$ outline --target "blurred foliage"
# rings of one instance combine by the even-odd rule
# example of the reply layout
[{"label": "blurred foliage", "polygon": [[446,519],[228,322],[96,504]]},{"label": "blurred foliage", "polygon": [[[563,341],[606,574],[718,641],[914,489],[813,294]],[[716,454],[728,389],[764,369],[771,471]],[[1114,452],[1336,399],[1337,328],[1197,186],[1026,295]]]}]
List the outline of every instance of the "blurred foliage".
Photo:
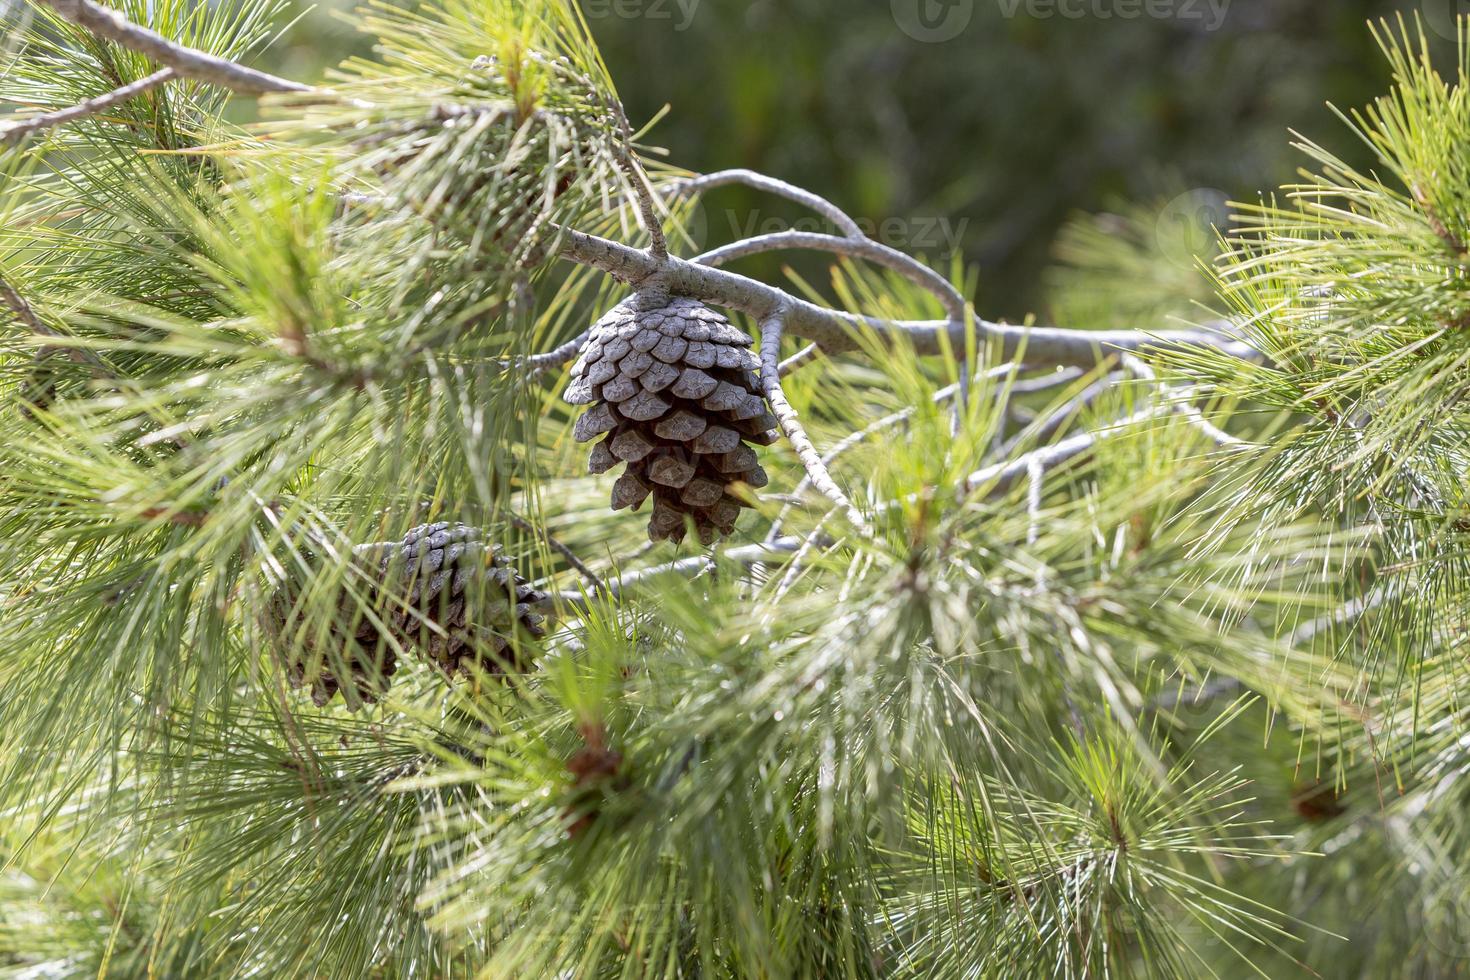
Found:
[{"label": "blurred foliage", "polygon": [[[636,124],[670,108],[651,136],[682,166],[701,171],[744,166],[804,185],[837,201],[896,247],[942,258],[956,240],[981,272],[977,302],[988,316],[1061,318],[1042,286],[1055,234],[1072,213],[1103,211],[1119,200],[1169,202],[1178,193],[1204,187],[1243,200],[1289,179],[1298,165],[1287,142],[1289,128],[1311,135],[1336,132],[1326,102],[1356,107],[1383,90],[1387,76],[1364,23],[1418,3],[1402,0],[1234,0],[1217,26],[1207,3],[1178,4],[1174,19],[1040,16],[1050,5],[983,0],[932,3],[932,11],[970,12],[967,27],[944,43],[917,41],[903,30],[919,0],[584,0],[582,7]],[[302,78],[364,44],[332,10],[346,0],[315,7],[275,54],[275,69]],[[734,187],[709,196],[704,230],[710,247],[734,239],[751,226],[770,231],[802,219],[802,211]],[[770,279],[787,255],[749,260],[748,269]],[[808,274],[821,263],[794,263]]]}]

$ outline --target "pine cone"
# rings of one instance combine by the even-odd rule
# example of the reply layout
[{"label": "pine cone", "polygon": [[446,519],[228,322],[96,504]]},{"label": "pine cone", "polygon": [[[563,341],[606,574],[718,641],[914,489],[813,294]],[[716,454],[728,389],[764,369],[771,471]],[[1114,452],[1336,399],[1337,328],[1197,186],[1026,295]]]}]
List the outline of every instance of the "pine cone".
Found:
[{"label": "pine cone", "polygon": [[502,557],[498,548],[486,548],[477,528],[455,523],[441,522],[412,529],[399,545],[374,550],[385,585],[395,579],[400,585],[390,597],[388,621],[398,637],[447,673],[470,675],[473,666],[492,674],[524,671],[529,665],[518,660],[514,640],[518,629],[537,639],[545,637],[544,618],[534,611],[544,595],[529,585]]},{"label": "pine cone", "polygon": [[325,637],[318,636],[315,627],[306,632],[299,632],[305,616],[295,608],[299,595],[298,588],[283,586],[271,596],[265,613],[267,633],[272,636],[293,688],[309,687],[315,705],[325,706],[340,690],[350,707],[374,703],[386,691],[397,668],[397,657],[392,647],[384,642],[375,624],[367,616],[354,623],[350,603],[340,601]]},{"label": "pine cone", "polygon": [[652,494],[654,501],[648,526],[650,539],[682,541],[690,518],[703,544],[732,533],[741,508],[750,505],[730,489],[739,483],[758,489],[769,482],[750,444],[769,445],[777,441],[776,420],[767,410],[755,372],[759,365],[749,338],[719,313],[694,299],[676,296],[662,307],[644,310],[630,304],[617,307],[595,324],[583,353],[572,369],[572,381],[564,396],[568,403],[594,405],[577,421],[573,438],[582,443],[606,435],[591,451],[588,471],[598,475],[625,461],[627,466],[612,490],[612,509],[637,508]]},{"label": "pine cone", "polygon": [[[293,687],[310,686],[314,702],[322,706],[341,690],[350,702],[374,702],[385,690],[398,665],[389,638],[414,650],[448,674],[470,674],[473,666],[495,675],[528,668],[518,657],[513,639],[518,629],[535,638],[545,637],[544,619],[533,610],[544,597],[511,568],[495,549],[485,547],[476,528],[443,522],[412,529],[400,543],[363,545],[353,550],[358,569],[376,576],[376,583],[365,583],[376,618],[362,615],[346,594],[341,599],[328,650],[281,643]],[[271,627],[283,634],[295,600],[295,592],[283,587],[270,602]],[[347,677],[337,674],[345,666]]]}]

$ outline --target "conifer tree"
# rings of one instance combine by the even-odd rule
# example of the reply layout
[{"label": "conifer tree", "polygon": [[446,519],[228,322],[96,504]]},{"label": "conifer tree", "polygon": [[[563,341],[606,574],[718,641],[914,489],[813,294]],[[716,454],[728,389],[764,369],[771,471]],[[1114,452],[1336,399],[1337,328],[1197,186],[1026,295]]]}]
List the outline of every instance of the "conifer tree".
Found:
[{"label": "conifer tree", "polygon": [[[1249,206],[1202,279],[1153,281],[1147,236],[1074,233],[1060,307],[1099,317],[1063,327],[991,323],[973,307],[959,266],[946,272],[875,241],[835,203],[770,176],[738,170],[696,175],[664,162],[623,105],[573,0],[434,0],[413,9],[370,3],[353,16],[374,47],[310,86],[250,67],[282,26],[274,0],[35,0],[0,63],[10,114],[0,130],[0,803],[0,972],[17,976],[620,977],[1453,976],[1470,964],[1464,664],[1469,603],[1470,27],[1443,75],[1415,23],[1375,27],[1395,75],[1391,94],[1342,120],[1378,157],[1367,173],[1303,138],[1304,181]],[[776,232],[699,252],[688,231],[701,194],[738,183],[808,206],[832,232]],[[788,249],[831,256],[829,281],[768,283],[733,271],[747,257]]]}]

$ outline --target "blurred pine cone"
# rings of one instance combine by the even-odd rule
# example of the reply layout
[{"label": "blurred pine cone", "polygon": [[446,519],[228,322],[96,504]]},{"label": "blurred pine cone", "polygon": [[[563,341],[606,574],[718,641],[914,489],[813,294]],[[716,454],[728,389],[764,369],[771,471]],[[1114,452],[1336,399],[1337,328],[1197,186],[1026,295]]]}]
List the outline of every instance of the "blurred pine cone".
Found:
[{"label": "blurred pine cone", "polygon": [[287,638],[287,623],[301,624],[303,613],[296,608],[298,591],[282,588],[272,597],[268,613],[294,687],[310,686],[314,702],[322,706],[341,690],[350,705],[374,702],[386,689],[397,665],[393,644],[412,649],[446,673],[470,675],[475,668],[496,675],[528,669],[517,636],[545,637],[545,619],[534,610],[544,597],[507,563],[497,549],[484,545],[477,528],[442,521],[410,530],[401,542],[363,545],[354,549],[354,581],[363,601],[353,602],[344,587],[325,644],[310,634]]},{"label": "blurred pine cone", "polygon": [[529,665],[518,660],[515,639],[519,630],[535,639],[545,637],[545,619],[534,610],[545,597],[513,569],[496,548],[484,545],[478,529],[461,524],[442,522],[411,529],[400,544],[376,551],[383,583],[399,583],[389,622],[397,635],[445,672],[469,675],[473,666],[494,674],[522,671]]},{"label": "blurred pine cone", "polygon": [[593,405],[577,422],[573,436],[580,443],[607,436],[592,449],[588,471],[598,475],[625,461],[628,465],[612,489],[612,509],[638,508],[651,494],[654,500],[648,526],[650,539],[682,541],[690,519],[704,545],[733,532],[741,508],[750,505],[733,488],[740,483],[758,489],[769,482],[750,444],[769,445],[777,441],[776,420],[767,410],[755,372],[760,362],[749,349],[752,340],[718,312],[693,299],[676,296],[659,308],[641,309],[630,303],[613,309],[594,326],[583,353],[572,369],[572,381],[563,397],[573,405]]}]

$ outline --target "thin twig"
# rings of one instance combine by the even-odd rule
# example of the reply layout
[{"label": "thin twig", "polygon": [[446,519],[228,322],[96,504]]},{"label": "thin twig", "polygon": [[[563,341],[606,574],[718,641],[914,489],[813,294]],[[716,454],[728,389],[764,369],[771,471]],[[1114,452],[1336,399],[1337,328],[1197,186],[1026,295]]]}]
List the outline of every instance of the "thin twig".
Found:
[{"label": "thin twig", "polygon": [[818,344],[808,344],[796,353],[782,361],[779,366],[780,376],[784,378],[820,357],[822,352]]},{"label": "thin twig", "polygon": [[1399,589],[1394,583],[1374,590],[1369,594],[1349,600],[1333,611],[1299,626],[1293,633],[1291,638],[1294,645],[1302,645],[1310,642],[1319,634],[1357,619],[1364,614],[1377,608],[1397,595]]},{"label": "thin twig", "polygon": [[1234,678],[1215,678],[1197,687],[1186,689],[1182,687],[1162,693],[1149,701],[1147,708],[1152,711],[1173,711],[1183,704],[1193,707],[1222,697],[1236,694],[1245,689],[1244,682]]},{"label": "thin twig", "polygon": [[642,167],[634,158],[628,147],[632,137],[630,126],[621,106],[617,106],[615,111],[621,126],[624,142],[615,143],[613,151],[614,157],[632,185],[644,227],[650,238],[649,254],[660,263],[666,261],[669,253],[654,192]]},{"label": "thin twig", "polygon": [[149,29],[133,23],[116,11],[101,6],[89,0],[37,0],[51,8],[63,18],[171,68],[180,76],[195,79],[247,94],[314,91],[311,87],[250,68],[211,54],[179,44]]},{"label": "thin twig", "polygon": [[649,255],[661,264],[668,258],[667,242],[663,230],[656,194],[643,167],[630,150],[633,140],[632,128],[623,105],[603,91],[589,76],[574,69],[563,59],[547,57],[537,52],[530,52],[531,59],[583,87],[591,99],[599,102],[617,125],[622,140],[613,142],[611,149],[615,162],[631,182],[644,228],[650,236]]},{"label": "thin twig", "polygon": [[968,360],[962,360],[958,367],[958,381],[956,387],[956,398],[952,418],[951,432],[953,437],[958,437],[962,429],[965,417],[968,412],[970,397],[970,368]]},{"label": "thin twig", "polygon": [[517,515],[512,514],[509,518],[512,525],[538,537],[549,547],[561,555],[564,560],[587,581],[590,587],[597,592],[605,592],[607,587],[600,577],[588,566],[581,559],[571,548],[544,529]]},{"label": "thin twig", "polygon": [[[65,335],[44,323],[25,299],[5,279],[0,279],[0,300],[24,326],[36,335],[53,338],[60,338]],[[92,352],[83,348],[63,345],[47,345],[38,349],[34,360],[39,363],[63,351],[74,362],[89,366],[98,377],[108,377],[111,373],[104,361]]]},{"label": "thin twig", "polygon": [[761,383],[768,402],[781,428],[806,470],[812,486],[844,510],[852,524],[864,534],[871,533],[863,516],[834,481],[786,397],[780,383],[779,370],[779,353],[782,334],[782,315],[779,311],[761,320]]},{"label": "thin twig", "polygon": [[43,336],[59,336],[58,332],[43,323],[26,300],[4,279],[0,279],[0,299],[19,321],[33,333]]},{"label": "thin twig", "polygon": [[574,338],[550,351],[501,362],[502,369],[511,370],[518,370],[533,374],[538,374],[548,369],[559,367],[563,364],[576,358],[590,337],[590,328]]},{"label": "thin twig", "polygon": [[950,281],[911,256],[869,238],[851,217],[826,199],[790,184],[746,170],[732,170],[690,180],[681,186],[681,190],[696,191],[729,183],[742,183],[795,200],[828,217],[844,234],[838,236],[792,230],[747,238],[708,252],[694,259],[695,263],[717,266],[742,257],[780,249],[806,249],[819,250],[868,261],[897,272],[936,297],[945,310],[951,324],[964,325],[969,315],[967,302]]},{"label": "thin twig", "polygon": [[134,82],[117,88],[104,94],[69,107],[7,123],[0,127],[0,145],[15,143],[30,134],[102,112],[158,87],[177,77],[177,71],[171,67],[162,69]]},{"label": "thin twig", "polygon": [[1085,372],[1079,368],[1065,368],[1034,378],[1017,379],[1009,385],[1009,393],[1014,394],[1026,394],[1046,390],[1063,385],[1082,377]]},{"label": "thin twig", "polygon": [[1224,447],[1244,447],[1252,444],[1225,432],[1207,420],[1197,408],[1187,400],[1188,391],[1170,385],[1160,380],[1154,370],[1135,355],[1123,353],[1120,362],[1132,373],[1142,379],[1153,383],[1163,396],[1170,400],[1173,409],[1217,444]]},{"label": "thin twig", "polygon": [[[693,577],[710,571],[716,562],[709,556],[702,554],[680,559],[661,565],[629,572],[606,582],[604,594],[612,598],[619,598],[635,587],[655,579],[670,575]],[[721,554],[722,560],[744,564],[772,561],[792,555],[800,549],[803,540],[795,537],[786,537],[773,542],[756,544],[730,549]],[[580,590],[564,590],[548,594],[539,604],[546,607],[560,603],[577,608],[585,608],[587,596]]]},{"label": "thin twig", "polygon": [[[822,457],[822,462],[829,467],[840,456],[874,435],[903,423],[916,414],[916,408],[911,406],[887,415],[844,437],[832,446]],[[780,537],[783,526],[792,511],[799,503],[803,494],[812,486],[809,476],[804,476],[772,523],[766,538],[768,542]],[[961,390],[959,383],[937,390],[931,399],[934,404],[941,405],[955,397]],[[994,379],[1010,373],[1016,369],[1017,365],[1007,364],[989,369],[984,376],[988,379]]]},{"label": "thin twig", "polygon": [[1161,416],[1171,410],[1169,406],[1150,406],[1100,429],[1076,435],[1009,461],[992,465],[973,472],[965,480],[963,486],[967,492],[989,486],[991,496],[1002,493],[1013,485],[1020,478],[1029,476],[1036,460],[1047,472],[1087,452],[1098,442],[1128,430],[1132,425]]},{"label": "thin twig", "polygon": [[730,169],[694,177],[680,182],[677,186],[678,192],[690,195],[728,185],[743,185],[794,201],[827,218],[845,235],[852,238],[866,237],[857,223],[838,206],[814,193],[775,178],[745,169]]},{"label": "thin twig", "polygon": [[951,321],[963,323],[968,314],[967,303],[957,289],[946,278],[907,254],[865,237],[849,238],[792,230],[747,238],[705,253],[695,258],[694,262],[715,267],[736,259],[773,250],[804,249],[829,252],[850,258],[862,259],[892,270],[934,295],[940,301]]},{"label": "thin twig", "polygon": [[805,564],[806,557],[821,543],[830,540],[824,533],[825,526],[835,514],[838,508],[831,508],[818,522],[816,526],[806,537],[797,551],[791,558],[783,575],[775,590],[774,599],[779,600],[795,585]]},{"label": "thin twig", "polygon": [[[869,425],[846,436],[837,442],[822,458],[823,463],[829,466],[841,455],[862,442],[870,436],[902,423],[914,415],[917,408],[907,407],[877,420]],[[802,496],[811,486],[810,476],[803,476],[769,529],[766,540],[770,541],[779,538],[784,524],[790,513],[800,502]],[[935,393],[933,398],[937,405],[956,394],[956,386],[950,386]]]},{"label": "thin twig", "polygon": [[[1027,474],[1029,479],[1027,507],[1028,520],[1027,541],[1028,546],[1033,546],[1040,540],[1040,517],[1043,499],[1045,470],[1040,457],[1034,456],[1028,460]],[[1038,585],[1042,576],[1038,571]]]},{"label": "thin twig", "polygon": [[1099,398],[1115,388],[1122,375],[1114,372],[1098,379],[1058,407],[1043,420],[1034,421],[999,447],[995,454],[1002,459],[1009,458],[1023,442],[1039,443],[1049,439],[1077,417],[1081,411],[1094,403]]},{"label": "thin twig", "polygon": [[[1046,471],[1039,457],[1032,457],[1028,462],[1028,479],[1027,510],[1028,524],[1026,541],[1028,548],[1034,548],[1040,540]],[[1034,580],[1035,588],[1038,593],[1047,591],[1047,565],[1032,553],[1030,559],[1036,566]],[[1057,647],[1056,651],[1061,666],[1064,687],[1069,686],[1066,662]]]}]

